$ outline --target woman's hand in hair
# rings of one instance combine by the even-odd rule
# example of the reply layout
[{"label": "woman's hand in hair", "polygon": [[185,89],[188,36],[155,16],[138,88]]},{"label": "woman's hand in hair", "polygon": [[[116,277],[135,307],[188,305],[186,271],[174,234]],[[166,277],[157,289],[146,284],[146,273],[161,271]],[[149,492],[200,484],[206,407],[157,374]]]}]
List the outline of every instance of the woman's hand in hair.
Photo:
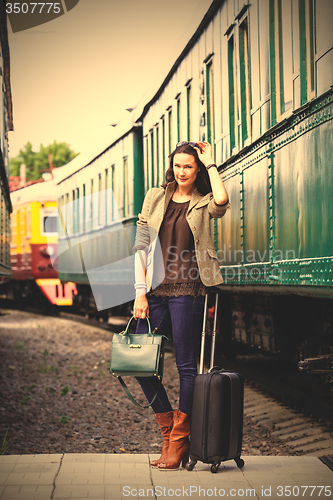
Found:
[{"label": "woman's hand in hair", "polygon": [[144,319],[147,315],[149,318],[149,309],[148,302],[147,298],[145,294],[138,296],[135,300],[133,308],[133,315],[135,319]]},{"label": "woman's hand in hair", "polygon": [[214,163],[214,161],[212,157],[212,149],[210,144],[209,143],[205,141],[206,142],[197,142],[198,147],[194,148],[197,152],[199,160],[207,167],[210,164]]}]

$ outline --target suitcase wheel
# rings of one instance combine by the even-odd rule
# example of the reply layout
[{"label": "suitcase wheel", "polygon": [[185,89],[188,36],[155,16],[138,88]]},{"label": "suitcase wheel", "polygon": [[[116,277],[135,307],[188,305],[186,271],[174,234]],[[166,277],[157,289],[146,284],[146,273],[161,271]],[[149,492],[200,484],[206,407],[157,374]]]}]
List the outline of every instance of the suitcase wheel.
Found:
[{"label": "suitcase wheel", "polygon": [[192,471],[197,462],[192,460],[188,461],[190,462],[187,462],[185,466],[186,470],[191,471]]},{"label": "suitcase wheel", "polygon": [[234,459],[236,460],[235,461],[238,467],[238,468],[242,468],[244,465],[244,460],[239,457]]},{"label": "suitcase wheel", "polygon": [[217,473],[220,463],[215,464],[211,465],[210,469],[212,473]]}]

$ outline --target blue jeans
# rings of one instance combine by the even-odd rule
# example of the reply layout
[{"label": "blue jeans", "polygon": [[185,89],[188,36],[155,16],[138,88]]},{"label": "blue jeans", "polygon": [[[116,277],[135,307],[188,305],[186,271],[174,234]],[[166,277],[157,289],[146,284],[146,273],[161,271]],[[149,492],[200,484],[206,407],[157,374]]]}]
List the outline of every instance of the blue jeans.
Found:
[{"label": "blue jeans", "polygon": [[[197,374],[197,362],[198,346],[202,328],[204,300],[204,296],[154,297],[148,297],[149,309],[149,317],[151,324],[152,330],[157,327],[160,334],[170,337],[171,329],[172,333],[180,384],[179,409],[184,413],[190,414],[192,407],[193,387],[195,378]],[[152,406],[155,413],[170,412],[172,408],[162,382],[156,377],[136,377],[146,396],[148,401],[151,401],[158,388],[159,393]],[[143,333],[147,332],[147,324],[146,320],[139,319],[137,325],[136,333]]]}]

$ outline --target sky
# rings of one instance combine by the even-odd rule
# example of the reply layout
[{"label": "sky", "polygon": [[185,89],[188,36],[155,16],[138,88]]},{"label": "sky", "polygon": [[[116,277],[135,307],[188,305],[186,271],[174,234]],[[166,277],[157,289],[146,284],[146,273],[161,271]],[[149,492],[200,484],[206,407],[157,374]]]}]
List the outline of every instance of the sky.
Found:
[{"label": "sky", "polygon": [[151,87],[157,89],[209,8],[212,0],[93,0],[80,0],[78,5],[61,17],[37,27],[13,33],[8,22],[14,131],[9,133],[9,156],[14,158],[29,140],[32,144],[34,151],[38,151],[41,143],[46,146],[54,141],[68,143],[76,153],[83,152],[92,145],[105,144],[117,132],[110,124],[118,123],[122,116],[127,113],[126,108],[134,107]]}]

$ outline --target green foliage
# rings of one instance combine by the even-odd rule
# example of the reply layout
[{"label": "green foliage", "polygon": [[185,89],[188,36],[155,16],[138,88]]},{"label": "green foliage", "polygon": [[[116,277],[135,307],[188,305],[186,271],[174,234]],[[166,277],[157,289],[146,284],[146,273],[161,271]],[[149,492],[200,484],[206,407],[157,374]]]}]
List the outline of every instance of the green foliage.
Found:
[{"label": "green foliage", "polygon": [[24,405],[28,403],[31,398],[32,400],[32,396],[29,395],[27,396],[18,404],[23,405]]},{"label": "green foliage", "polygon": [[24,343],[20,341],[19,341],[16,346],[17,351],[21,351],[25,349]]},{"label": "green foliage", "polygon": [[67,423],[70,418],[68,415],[62,415],[62,416],[59,421],[59,422],[64,424]]},{"label": "green foliage", "polygon": [[45,363],[47,358],[49,355],[49,353],[47,349],[45,349],[43,353],[41,350],[43,356],[44,362]]},{"label": "green foliage", "polygon": [[33,383],[32,385],[26,388],[25,391],[28,392],[32,392],[36,387],[35,383],[34,385]]},{"label": "green foliage", "polygon": [[[38,373],[48,373],[50,370],[50,366],[46,364],[47,358],[49,355],[49,353],[47,349],[45,349],[44,352],[42,350],[41,353],[43,357],[43,365],[38,365],[37,370]],[[39,324],[38,326],[40,326]]]},{"label": "green foliage", "polygon": [[65,396],[67,395],[69,391],[69,387],[67,386],[65,386],[61,391],[61,396]]},{"label": "green foliage", "polygon": [[27,180],[37,180],[42,178],[42,173],[49,171],[49,162],[48,155],[51,154],[54,169],[66,164],[78,155],[78,154],[71,150],[68,144],[64,143],[58,143],[54,140],[53,144],[44,147],[41,143],[39,152],[34,152],[32,149],[32,145],[29,141],[15,158],[10,158],[10,175],[15,176],[20,176],[20,166],[22,163],[26,164],[26,176]]}]

